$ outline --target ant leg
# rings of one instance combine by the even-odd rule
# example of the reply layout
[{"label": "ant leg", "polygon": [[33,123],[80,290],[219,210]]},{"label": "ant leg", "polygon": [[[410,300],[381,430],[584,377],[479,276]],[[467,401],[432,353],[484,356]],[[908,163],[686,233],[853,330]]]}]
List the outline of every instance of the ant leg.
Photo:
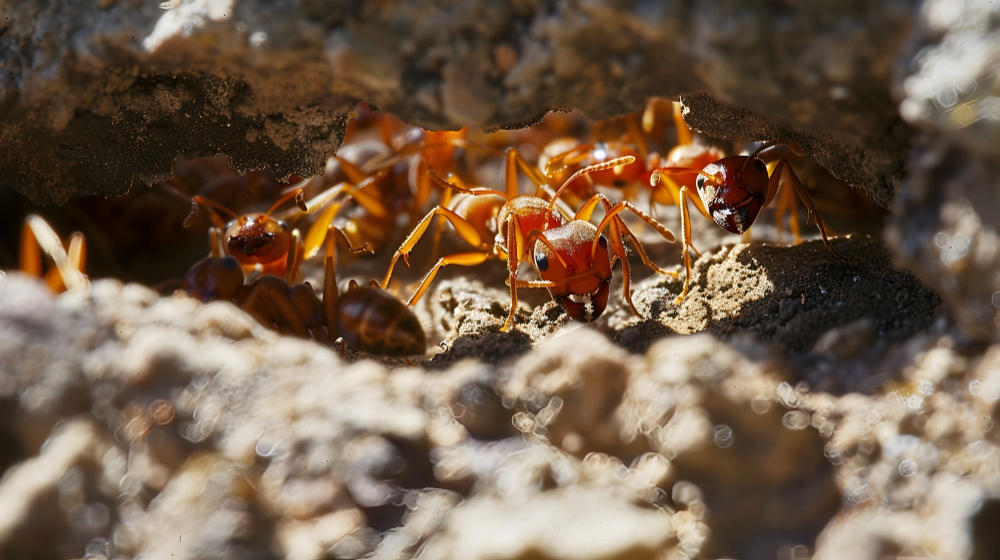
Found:
[{"label": "ant leg", "polygon": [[[515,286],[519,288],[551,288],[563,285],[566,282],[556,282],[544,280],[529,280],[515,279]],[[505,283],[505,284],[509,284],[509,278]]]},{"label": "ant leg", "polygon": [[683,289],[681,294],[675,299],[674,304],[679,305],[688,292],[692,274],[692,269],[690,253],[688,248],[693,247],[692,242],[692,231],[688,203],[689,194],[686,187],[680,188],[680,198],[679,205],[681,209],[681,216],[683,225],[682,230],[683,256],[683,262],[685,270],[685,280]]},{"label": "ant leg", "polygon": [[677,101],[672,102],[673,108],[673,117],[677,135],[677,145],[687,145],[692,143],[693,136],[691,130],[687,125],[683,118],[683,109],[681,103]]},{"label": "ant leg", "polygon": [[[435,226],[432,243],[431,260],[437,259],[441,240],[443,236],[445,221],[447,220],[443,217],[438,217]],[[454,190],[450,189],[446,189],[442,194],[439,205],[443,207],[448,208],[451,202]]]},{"label": "ant leg", "polygon": [[[328,334],[330,340],[336,340],[339,336],[339,329],[337,325],[337,315],[336,313],[339,296],[339,292],[337,287],[335,267],[335,257],[328,254],[324,260],[324,269],[323,292],[322,308]],[[343,357],[343,342],[342,340],[341,354]]]},{"label": "ant leg", "polygon": [[783,206],[785,210],[785,214],[788,219],[789,229],[793,235],[794,244],[801,244],[801,234],[799,226],[796,198],[794,190],[784,189],[781,191],[779,203],[782,199],[784,202]]},{"label": "ant leg", "polygon": [[426,231],[435,216],[444,216],[452,225],[462,238],[470,244],[486,251],[487,247],[473,225],[464,218],[449,209],[437,206],[428,213],[417,225],[394,254],[390,261],[389,267],[382,283],[383,290],[387,287],[397,260],[402,256],[408,264],[408,257],[413,248]]},{"label": "ant leg", "polygon": [[625,117],[627,133],[628,136],[636,147],[642,161],[646,160],[648,153],[648,147],[645,140],[642,128],[641,117],[630,115]]},{"label": "ant leg", "polygon": [[510,288],[511,301],[509,314],[504,324],[500,329],[503,333],[509,331],[513,326],[517,308],[516,276],[520,263],[520,257],[518,243],[518,238],[523,237],[519,222],[516,216],[513,216],[509,219],[507,231],[507,266],[509,275],[508,281]]},{"label": "ant leg", "polygon": [[370,176],[358,166],[336,155],[334,157],[340,166],[342,171],[350,183],[359,184],[366,180]]},{"label": "ant leg", "polygon": [[252,308],[259,302],[272,310],[272,319],[278,319],[274,315],[273,311],[277,310],[277,315],[283,320],[282,324],[286,326],[297,336],[304,338],[309,338],[309,332],[302,318],[298,313],[292,300],[283,288],[287,288],[287,284],[282,281],[276,282],[269,282],[263,279],[256,282],[243,304],[243,309]]},{"label": "ant leg", "polygon": [[553,178],[557,173],[570,167],[581,163],[586,160],[594,149],[595,145],[588,143],[580,143],[571,148],[548,159],[542,173],[547,178]]},{"label": "ant leg", "polygon": [[630,287],[631,281],[631,274],[630,263],[625,255],[624,246],[619,235],[613,235],[618,238],[617,243],[613,242],[613,245],[617,245],[615,252],[621,251],[620,259],[622,263],[623,295],[631,310],[636,315],[642,316],[636,308],[632,300]]},{"label": "ant leg", "polygon": [[342,183],[328,190],[309,201],[306,213],[312,213],[322,208],[322,212],[315,222],[308,229],[304,244],[304,258],[308,259],[316,255],[327,237],[327,233],[344,203],[343,201],[333,201],[337,196],[344,194],[355,200],[361,206],[374,216],[379,218],[389,216],[389,212],[377,196],[366,192],[377,177],[373,176],[360,183],[358,187],[346,183]]},{"label": "ant leg", "polygon": [[209,227],[209,233],[210,257],[220,258],[225,256],[225,250],[222,239],[223,235],[223,230],[215,226]]},{"label": "ant leg", "polygon": [[840,260],[845,260],[843,256],[835,249],[828,238],[825,226],[821,217],[811,197],[791,167],[785,159],[781,159],[778,163],[769,181],[769,192],[773,189],[777,190],[777,185],[780,180],[782,173],[786,168],[796,193],[802,202],[806,207],[809,217],[807,224],[814,220],[816,225],[820,231],[823,243],[834,256]]},{"label": "ant leg", "polygon": [[468,188],[463,185],[456,184],[445,180],[433,170],[429,170],[426,174],[430,179],[445,189],[450,189],[465,194],[476,196],[497,195],[509,200],[510,199],[505,192],[493,189],[474,187],[476,188]]},{"label": "ant leg", "polygon": [[304,252],[304,258],[309,259],[317,254],[327,238],[329,229],[339,211],[343,207],[343,202],[337,202],[327,206],[317,220],[308,229],[303,246]]},{"label": "ant leg", "polygon": [[[598,227],[597,236],[607,227],[616,216],[624,210],[628,210],[637,217],[649,225],[661,235],[665,239],[669,242],[673,242],[677,239],[670,230],[647,214],[643,212],[632,203],[628,201],[621,201],[609,209],[604,218]],[[595,251],[598,240],[595,236],[593,246]],[[685,191],[682,187],[682,196]]]},{"label": "ant leg", "polygon": [[547,179],[537,167],[528,163],[514,148],[511,148],[508,153],[512,152],[517,166],[538,188],[548,187],[549,185]]},{"label": "ant leg", "polygon": [[440,138],[430,142],[418,141],[400,147],[394,152],[375,157],[370,160],[361,168],[363,172],[370,173],[386,169],[394,165],[405,157],[428,150],[458,147],[475,150],[492,155],[501,155],[495,150],[464,138],[452,137]]},{"label": "ant leg", "polygon": [[[780,243],[782,237],[784,216],[788,217],[789,229],[792,233],[795,245],[801,243],[801,236],[799,228],[797,206],[795,200],[795,196],[794,189],[789,187],[781,188],[782,183],[780,179],[772,188],[769,180],[768,192],[765,198],[765,205],[776,198],[775,217],[777,238]],[[767,165],[769,173],[773,174],[778,162],[773,162]]]},{"label": "ant leg", "polygon": [[29,216],[23,224],[19,250],[19,267],[20,271],[28,275],[41,278],[43,267],[41,251],[37,239],[32,230],[31,222],[34,216]]},{"label": "ant leg", "polygon": [[86,240],[83,234],[79,232],[76,232],[71,235],[68,247],[68,261],[70,266],[74,269],[84,273],[87,253]]},{"label": "ant leg", "polygon": [[442,257],[437,262],[425,276],[416,292],[411,297],[407,302],[408,306],[415,305],[427,290],[438,272],[442,268],[449,265],[472,266],[480,264],[490,258],[493,254],[484,252],[468,252],[466,253],[458,253]]},{"label": "ant leg", "polygon": [[289,297],[293,304],[298,315],[310,319],[307,328],[312,339],[325,344],[329,342],[327,334],[325,322],[322,321],[318,322],[313,321],[317,314],[317,310],[322,310],[322,305],[309,283],[304,283],[292,287],[289,291]]},{"label": "ant leg", "polygon": [[[414,173],[410,176],[415,186],[412,204],[413,209],[419,209],[424,207],[430,199],[432,190],[431,188],[432,182],[431,178],[427,176],[428,168],[426,163],[423,159],[419,159],[411,169]],[[411,211],[411,220],[416,217]]]},{"label": "ant leg", "polygon": [[509,148],[506,153],[505,180],[505,191],[507,196],[512,199],[519,194],[517,171],[517,160],[519,156],[514,148]]},{"label": "ant leg", "polygon": [[302,245],[299,229],[294,229],[291,234],[291,240],[288,254],[286,257],[286,263],[285,280],[292,283],[298,274],[302,252]]},{"label": "ant leg", "polygon": [[[55,265],[57,274],[47,281],[50,287],[57,291],[61,291],[60,283],[63,287],[73,288],[87,286],[89,282],[81,270],[74,266],[74,257],[68,254],[57,234],[47,222],[39,216],[32,214],[25,221],[22,231],[20,265],[21,270],[28,274],[41,277],[42,271],[42,252],[48,255]],[[84,253],[82,239],[76,243],[79,247],[75,251],[78,264],[82,264]],[[73,248],[71,241],[71,252]]]},{"label": "ant leg", "polygon": [[[631,280],[631,269],[622,237],[624,233],[632,241],[644,264],[648,266],[658,273],[669,274],[651,261],[637,238],[620,218],[616,216],[608,225],[613,254],[622,262],[623,286],[623,296],[633,313],[640,315],[632,300],[630,288]],[[612,214],[615,207],[607,197],[599,193],[589,199],[581,208],[575,218],[589,221],[593,210],[597,203],[603,203],[607,215]],[[599,241],[600,231],[599,229],[594,242]]]}]

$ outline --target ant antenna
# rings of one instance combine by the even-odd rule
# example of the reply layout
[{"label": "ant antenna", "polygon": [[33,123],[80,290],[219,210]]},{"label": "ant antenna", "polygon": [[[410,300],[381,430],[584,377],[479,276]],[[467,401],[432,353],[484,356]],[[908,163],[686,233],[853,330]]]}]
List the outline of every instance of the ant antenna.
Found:
[{"label": "ant antenna", "polygon": [[650,178],[650,186],[656,186],[662,178],[661,175],[665,172],[669,172],[666,174],[683,174],[688,173],[701,175],[711,180],[716,180],[716,177],[701,170],[691,168],[679,167],[665,167],[653,171]]},{"label": "ant antenna", "polygon": [[303,212],[307,212],[308,208],[305,202],[303,189],[299,188],[287,193],[277,200],[268,210],[263,216],[263,220],[267,221],[272,213],[281,205],[294,197],[297,207]]},{"label": "ant antenna", "polygon": [[779,144],[775,141],[769,141],[762,144],[745,160],[743,164],[738,171],[738,175],[742,175],[745,169],[749,162],[756,158],[761,152]]},{"label": "ant antenna", "polygon": [[217,221],[217,225],[222,224],[222,220],[218,213],[221,212],[229,215],[238,220],[239,216],[233,211],[221,204],[206,198],[199,195],[196,195],[191,198],[191,211],[185,219],[183,223],[183,227],[188,228],[193,224],[198,212],[200,206],[204,206],[210,210]]},{"label": "ant antenna", "polygon": [[567,179],[554,194],[548,206],[547,211],[551,213],[560,194],[573,182],[578,178],[585,175],[596,172],[620,166],[632,164],[635,160],[635,156],[624,156],[589,166],[579,170]]}]

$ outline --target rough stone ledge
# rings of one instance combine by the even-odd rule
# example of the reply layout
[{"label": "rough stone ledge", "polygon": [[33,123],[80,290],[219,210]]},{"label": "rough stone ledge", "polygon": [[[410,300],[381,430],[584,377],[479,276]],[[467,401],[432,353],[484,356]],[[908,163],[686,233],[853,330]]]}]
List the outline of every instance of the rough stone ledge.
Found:
[{"label": "rough stone ledge", "polygon": [[[339,147],[348,112],[361,99],[426,128],[523,126],[553,107],[575,107],[598,119],[638,110],[649,96],[706,93],[817,138],[829,135],[822,147],[844,144],[826,157],[858,172],[841,176],[853,184],[878,191],[871,197],[883,204],[890,199],[900,159],[879,143],[899,114],[891,94],[893,68],[918,16],[918,2],[895,0],[864,7],[828,0],[801,6],[798,10],[731,0],[716,2],[447,2],[430,6],[415,0],[385,0],[355,4],[292,0],[275,5],[257,0],[174,0],[164,9],[142,0],[115,0],[83,4],[5,3],[0,11],[0,181],[40,203],[65,202],[75,191],[118,196],[138,182],[151,182],[169,175],[174,157],[229,154],[240,171],[269,166],[280,176],[318,174],[325,157]],[[881,160],[865,163],[865,153],[884,153]]]}]

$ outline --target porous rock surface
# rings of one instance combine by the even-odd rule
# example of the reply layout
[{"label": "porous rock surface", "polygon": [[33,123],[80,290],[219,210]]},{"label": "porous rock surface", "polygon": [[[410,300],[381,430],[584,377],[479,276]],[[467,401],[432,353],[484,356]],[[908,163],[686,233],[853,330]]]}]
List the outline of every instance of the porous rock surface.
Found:
[{"label": "porous rock surface", "polygon": [[[550,304],[519,314],[520,331],[501,335],[505,289],[479,290],[468,281],[443,281],[418,311],[444,341],[441,354],[418,366],[342,360],[335,349],[274,334],[228,303],[203,304],[182,295],[162,297],[142,287],[100,279],[88,290],[54,295],[38,282],[12,273],[0,285],[1,438],[0,551],[6,558],[272,558],[671,559],[728,557],[768,560],[802,546],[821,558],[837,558],[848,548],[860,559],[878,560],[887,552],[990,559],[1000,479],[995,417],[1000,396],[1000,349],[968,348],[936,312],[934,295],[889,264],[876,244],[859,237],[837,243],[848,259],[867,258],[865,266],[817,262],[818,241],[787,251],[743,245],[713,249],[697,262],[691,305],[644,320],[626,319],[616,296],[608,319],[589,327],[569,322]],[[745,286],[761,302],[795,300],[796,307],[775,316],[765,304],[740,327],[669,336],[669,330],[703,321],[706,301],[742,297],[720,287],[728,281]],[[646,310],[677,287],[675,281],[652,278],[636,289],[636,302]],[[898,295],[883,303],[852,284],[889,281]],[[469,350],[483,338],[507,351],[487,362]],[[767,271],[780,264],[792,279],[767,288]],[[843,333],[869,331],[866,347],[845,347]],[[802,338],[777,334],[797,315]],[[862,313],[839,313],[837,303],[847,301]],[[810,276],[829,289],[804,284]]]},{"label": "porous rock surface", "polygon": [[175,156],[231,155],[233,165],[244,171],[270,165],[278,176],[319,174],[326,156],[339,147],[347,114],[358,100],[368,102],[426,128],[524,126],[555,107],[578,108],[597,119],[639,110],[648,97],[703,93],[756,112],[770,122],[786,122],[813,154],[824,153],[838,176],[865,190],[885,207],[897,182],[900,144],[907,138],[891,95],[893,68],[917,25],[919,1],[897,0],[864,5],[829,0],[786,6],[730,0],[708,2],[600,1],[448,2],[433,4],[411,0],[354,3],[293,0],[277,4],[255,0],[174,0],[160,4],[136,0],[114,0],[88,3],[5,2],[0,9],[0,178],[38,203],[63,202],[75,191],[118,196],[137,183],[166,178]]},{"label": "porous rock surface", "polygon": [[1000,206],[998,192],[1000,161],[1000,6],[993,2],[932,0],[922,6],[922,25],[937,39],[921,49],[900,85],[906,96],[900,108],[904,118],[923,129],[914,144],[907,166],[894,209],[895,217],[887,228],[886,240],[900,262],[940,293],[970,338],[995,342],[1000,334]]}]

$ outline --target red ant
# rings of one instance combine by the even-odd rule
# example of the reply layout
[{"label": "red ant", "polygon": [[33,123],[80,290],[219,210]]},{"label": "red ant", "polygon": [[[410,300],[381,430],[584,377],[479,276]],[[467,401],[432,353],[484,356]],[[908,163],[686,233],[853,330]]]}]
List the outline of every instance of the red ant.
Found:
[{"label": "red ant", "polygon": [[[323,243],[340,204],[335,200],[341,195],[351,196],[370,211],[383,216],[390,214],[377,198],[369,194],[365,189],[381,177],[377,175],[368,178],[355,185],[344,182],[326,190],[306,202],[303,187],[295,187],[285,193],[263,214],[238,215],[224,205],[199,195],[193,195],[191,212],[183,224],[188,228],[193,222],[201,205],[211,209],[213,225],[209,230],[210,248],[212,257],[233,256],[246,273],[277,275],[291,281],[296,279],[301,261],[316,254]],[[283,215],[280,220],[271,217],[281,205],[293,199],[302,214],[310,214],[324,210],[320,217],[311,227],[304,241],[297,229],[291,229],[285,221],[293,215]],[[233,218],[228,224],[223,221],[220,212]]]},{"label": "red ant", "polygon": [[374,280],[370,286],[359,286],[352,280],[347,291],[340,295],[337,287],[335,269],[335,243],[353,253],[372,252],[369,244],[355,249],[341,230],[333,227],[327,237],[322,300],[318,298],[309,283],[291,285],[280,277],[265,274],[249,284],[244,284],[245,278],[242,265],[233,256],[205,258],[194,265],[185,276],[182,288],[191,295],[203,301],[224,300],[231,301],[255,317],[261,324],[278,331],[328,344],[340,338],[342,355],[346,346],[373,355],[392,357],[402,357],[423,354],[426,350],[426,338],[418,319],[407,306],[378,287]]},{"label": "red ant", "polygon": [[[643,262],[659,273],[668,274],[651,262],[641,245],[617,214],[627,209],[652,226],[669,241],[675,240],[670,231],[627,201],[614,205],[602,194],[594,194],[573,217],[555,211],[558,193],[549,202],[540,197],[546,186],[540,185],[536,195],[518,195],[516,168],[520,162],[515,150],[508,150],[505,192],[483,188],[469,189],[446,182],[434,173],[431,178],[446,188],[454,189],[469,196],[451,209],[439,206],[430,211],[417,225],[393,256],[382,284],[383,290],[388,284],[399,256],[408,261],[408,255],[436,216],[444,216],[464,240],[478,249],[474,252],[459,253],[442,257],[427,274],[407,304],[413,306],[426,291],[440,269],[448,265],[473,266],[492,258],[506,260],[511,298],[510,312],[501,330],[506,331],[512,328],[517,307],[517,287],[547,288],[553,299],[560,302],[573,319],[590,322],[599,317],[607,306],[613,265],[618,258],[622,261],[625,298],[633,312],[638,313],[631,301],[629,264],[623,242],[624,237],[631,239]],[[563,183],[561,190],[581,176],[633,163],[634,157],[627,156],[584,168],[576,172]],[[517,270],[529,256],[540,281],[517,280]],[[588,221],[597,204],[604,204],[607,215],[598,228]],[[609,228],[613,256],[609,253],[608,240],[600,232]]]},{"label": "red ant", "polygon": [[[843,258],[829,241],[824,224],[811,197],[785,158],[779,160],[769,176],[767,166],[759,156],[763,151],[781,144],[771,141],[761,145],[749,156],[736,155],[722,158],[699,169],[688,167],[663,167],[653,172],[650,181],[652,186],[656,186],[662,176],[673,175],[696,175],[695,185],[703,206],[696,205],[701,213],[732,234],[742,234],[750,228],[763,208],[772,202],[777,194],[783,173],[786,169],[794,190],[808,210],[807,226],[814,222],[820,231],[824,245],[838,258]],[[682,227],[683,257],[686,276],[683,291],[675,300],[675,304],[679,304],[688,292],[691,276],[691,266],[689,249],[693,249],[691,238],[691,224],[687,202],[691,196],[687,185],[680,187],[677,200],[681,211]],[[799,156],[802,152],[798,147],[784,144]]]}]

